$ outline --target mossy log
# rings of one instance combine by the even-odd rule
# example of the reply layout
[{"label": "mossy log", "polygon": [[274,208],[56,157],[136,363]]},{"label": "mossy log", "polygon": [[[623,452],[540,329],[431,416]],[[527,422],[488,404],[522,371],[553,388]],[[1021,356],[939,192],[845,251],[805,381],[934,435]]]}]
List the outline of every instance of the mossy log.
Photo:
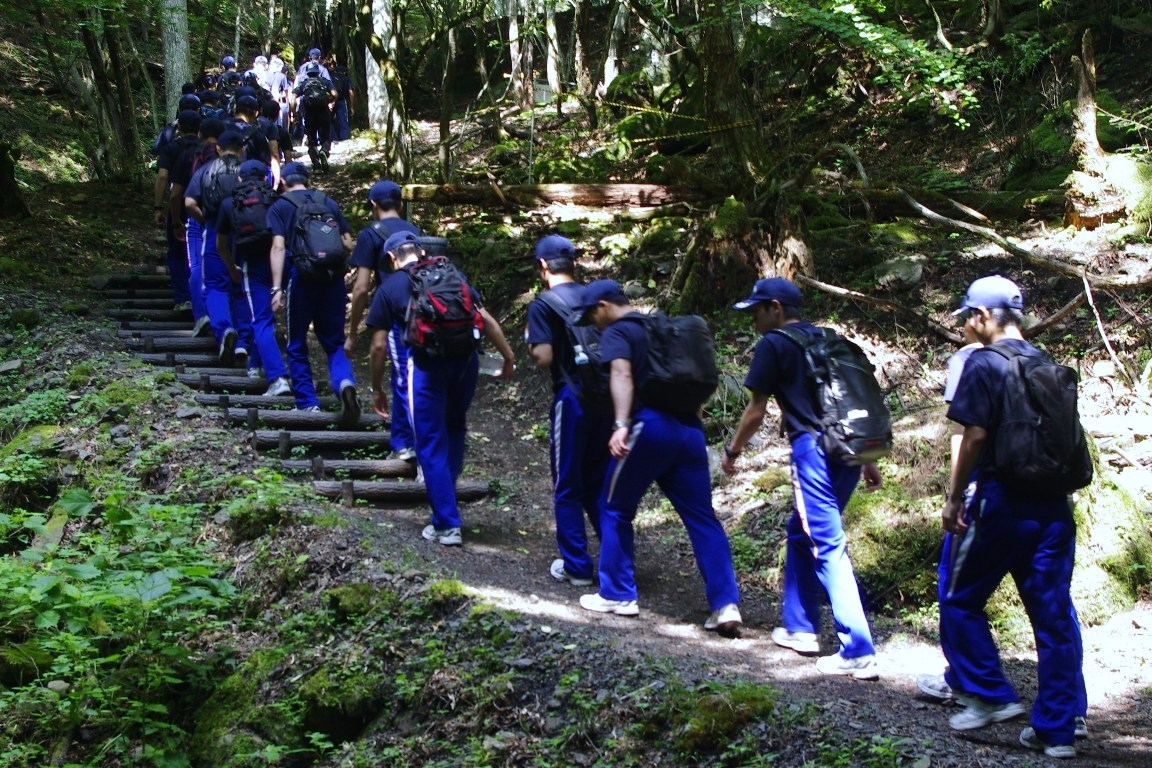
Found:
[{"label": "mossy log", "polygon": [[567,204],[588,207],[612,208],[653,207],[701,199],[703,195],[693,190],[673,189],[658,184],[550,184],[499,186],[493,185],[458,186],[452,185],[408,185],[404,187],[404,199],[414,202],[428,202],[444,205],[468,204],[489,207],[522,208],[542,207],[551,204]]},{"label": "mossy log", "polygon": [[[404,481],[313,481],[313,487],[319,494],[333,498],[342,498],[346,504],[352,505],[355,499],[384,502],[418,502],[427,500],[427,493],[424,483]],[[476,481],[459,481],[456,486],[456,496],[459,501],[472,501],[484,498],[488,493],[488,484]]]},{"label": "mossy log", "polygon": [[348,450],[373,447],[385,450],[390,449],[390,436],[387,432],[365,431],[341,431],[321,430],[257,430],[252,433],[252,444],[258,449],[277,449],[280,458],[285,459],[290,458],[292,448],[298,446],[327,449]]},{"label": "mossy log", "polygon": [[317,455],[310,460],[282,460],[281,465],[286,472],[310,472],[315,480],[322,480],[329,475],[336,472],[342,472],[358,478],[385,477],[391,478],[412,477],[416,476],[416,465],[412,462],[398,460],[344,459],[335,459],[327,460]]},{"label": "mossy log", "polygon": [[[228,408],[226,416],[229,422],[236,424],[245,424],[254,430],[260,425],[271,427],[293,429],[319,429],[326,426],[339,424],[339,413],[328,411],[315,412],[295,410],[258,409],[254,407],[246,408]],[[354,425],[345,425],[346,427],[364,429],[386,425],[386,421],[374,412],[363,411]],[[290,402],[292,398],[283,398]]]},{"label": "mossy log", "polygon": [[[1066,201],[1064,192],[1060,190],[1006,192],[973,190],[944,194],[927,190],[908,190],[916,199],[937,209],[962,211],[966,208],[979,213],[985,220],[1020,221],[1031,219],[1062,219],[1065,214]],[[867,219],[873,221],[889,221],[896,218],[917,216],[898,188],[866,188],[833,195],[808,192],[799,197],[800,206],[809,216],[825,213],[831,205],[845,219]]]}]

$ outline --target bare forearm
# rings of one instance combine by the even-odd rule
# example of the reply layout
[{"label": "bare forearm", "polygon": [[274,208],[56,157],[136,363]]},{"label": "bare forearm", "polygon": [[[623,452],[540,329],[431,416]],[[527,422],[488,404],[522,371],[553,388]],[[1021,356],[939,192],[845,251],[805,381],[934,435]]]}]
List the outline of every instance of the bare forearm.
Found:
[{"label": "bare forearm", "polygon": [[754,392],[752,398],[747,405],[743,413],[734,435],[729,445],[729,449],[734,452],[740,452],[762,424],[766,411],[767,397]]},{"label": "bare forearm", "polygon": [[979,460],[987,435],[986,429],[978,426],[966,426],[956,455],[956,459],[953,465],[949,489],[949,500],[959,500],[963,498],[964,491]]}]

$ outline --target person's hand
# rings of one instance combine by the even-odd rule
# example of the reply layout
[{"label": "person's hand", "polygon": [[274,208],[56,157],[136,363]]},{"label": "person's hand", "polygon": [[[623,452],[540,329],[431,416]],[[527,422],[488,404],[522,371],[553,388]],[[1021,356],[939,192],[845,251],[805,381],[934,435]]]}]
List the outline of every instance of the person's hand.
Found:
[{"label": "person's hand", "polygon": [[388,392],[377,390],[372,395],[373,410],[381,417],[385,419],[389,419],[388,398]]},{"label": "person's hand", "polygon": [[942,509],[941,516],[943,529],[948,533],[957,534],[961,534],[968,528],[968,524],[963,520],[963,504],[962,500],[955,500],[947,499]]},{"label": "person's hand", "polygon": [[509,382],[513,377],[515,369],[514,358],[509,359],[504,359],[502,371],[498,376],[499,379],[505,382]]},{"label": "person's hand", "polygon": [[283,306],[283,291],[278,291],[273,293],[271,299],[271,307],[273,312],[277,312],[281,310]]},{"label": "person's hand", "polygon": [[154,216],[153,218],[155,226],[159,228],[163,228],[165,220],[165,211],[162,209],[155,209],[154,212]]},{"label": "person's hand", "polygon": [[630,433],[630,428],[626,426],[621,426],[614,429],[609,442],[609,449],[612,456],[618,459],[622,459],[626,457],[630,451],[628,440]]},{"label": "person's hand", "polygon": [[243,274],[241,269],[237,265],[233,264],[228,267],[230,276],[233,282],[238,285],[242,283],[243,279]]},{"label": "person's hand", "polygon": [[736,456],[729,456],[725,453],[721,459],[720,466],[722,471],[727,475],[731,476],[735,474],[736,470]]},{"label": "person's hand", "polygon": [[865,490],[868,492],[873,492],[882,488],[882,476],[876,464],[871,463],[863,466],[862,478],[865,483]]},{"label": "person's hand", "polygon": [[175,222],[173,225],[173,231],[176,241],[186,243],[186,228],[184,224],[180,222]]},{"label": "person's hand", "polygon": [[350,360],[353,359],[357,338],[356,333],[349,333],[346,337],[344,345],[344,350],[346,355]]}]

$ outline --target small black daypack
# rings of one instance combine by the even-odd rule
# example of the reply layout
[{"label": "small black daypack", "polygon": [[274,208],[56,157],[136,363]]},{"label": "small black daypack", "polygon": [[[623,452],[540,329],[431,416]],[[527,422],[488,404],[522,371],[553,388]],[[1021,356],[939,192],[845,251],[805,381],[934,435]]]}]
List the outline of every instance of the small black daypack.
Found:
[{"label": "small black daypack", "polygon": [[288,193],[283,196],[296,208],[295,212],[291,250],[292,263],[299,274],[306,279],[321,281],[329,281],[343,278],[347,270],[343,237],[336,217],[325,204],[326,198],[322,192],[311,191],[311,201],[304,197],[302,193]]},{"label": "small black daypack", "polygon": [[221,154],[216,159],[206,170],[202,186],[202,207],[206,220],[214,225],[220,206],[224,199],[231,196],[237,185],[241,158],[235,155]]},{"label": "small black daypack", "polygon": [[473,299],[471,287],[459,269],[446,256],[433,256],[404,267],[410,279],[411,291],[406,317],[405,342],[412,348],[422,350],[431,356],[453,359],[467,357],[477,349],[485,327],[483,318]]},{"label": "small black daypack", "polygon": [[827,456],[850,466],[869,464],[889,454],[893,444],[891,418],[883,393],[875,377],[874,367],[859,346],[829,329],[821,328],[821,335],[813,337],[786,325],[773,331],[789,339],[803,350],[809,384],[815,395],[818,411],[821,417],[821,444]]},{"label": "small black daypack", "polygon": [[1060,496],[1087,486],[1093,478],[1094,470],[1086,438],[1079,420],[1077,397],[1078,376],[1073,369],[1055,362],[1045,354],[1031,355],[1023,353],[1007,345],[993,344],[979,350],[998,354],[1008,360],[1009,368],[1001,392],[1001,417],[992,446],[992,464],[996,477],[1005,487],[1025,494],[1043,497]]},{"label": "small black daypack", "polygon": [[279,196],[264,179],[249,179],[240,182],[233,192],[233,232],[236,245],[245,245],[262,241],[271,242],[271,232],[266,219],[268,209]]},{"label": "small black daypack", "polygon": [[576,377],[570,377],[567,367],[559,361],[553,360],[553,365],[559,365],[562,377],[577,396],[589,413],[604,415],[612,413],[612,403],[608,373],[602,363],[600,352],[600,330],[594,325],[575,325],[572,309],[553,290],[546,290],[540,294],[539,299],[563,320],[570,344],[574,350]]},{"label": "small black daypack", "polygon": [[308,77],[302,87],[301,96],[304,105],[309,108],[315,108],[328,105],[330,98],[330,89],[323,78],[317,77]]},{"label": "small black daypack", "polygon": [[704,318],[694,315],[671,317],[661,312],[643,317],[649,344],[648,356],[649,376],[638,392],[640,402],[648,407],[681,415],[693,416],[718,387],[719,377],[716,361],[714,337]]}]

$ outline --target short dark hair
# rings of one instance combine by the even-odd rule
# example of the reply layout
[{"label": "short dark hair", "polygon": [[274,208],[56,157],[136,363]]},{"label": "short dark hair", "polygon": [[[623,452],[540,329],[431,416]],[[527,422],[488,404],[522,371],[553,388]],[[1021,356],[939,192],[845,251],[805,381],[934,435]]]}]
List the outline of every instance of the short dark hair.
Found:
[{"label": "short dark hair", "polygon": [[394,211],[400,214],[403,210],[404,204],[402,200],[386,199],[388,200],[376,200],[372,201],[378,210],[385,211]]},{"label": "short dark hair", "polygon": [[1024,319],[1023,312],[1017,309],[1005,308],[994,308],[988,310],[994,322],[1001,327],[1006,327],[1010,326],[1023,327]]},{"label": "short dark hair", "polygon": [[300,174],[290,174],[282,177],[282,181],[287,186],[293,186],[302,185],[307,186],[309,180],[308,176]]},{"label": "short dark hair", "polygon": [[794,306],[782,304],[785,319],[792,320],[798,320],[802,319],[800,308]]},{"label": "short dark hair", "polygon": [[630,299],[625,295],[621,295],[619,296],[615,296],[603,299],[602,300],[610,304],[618,306],[630,306]]},{"label": "short dark hair", "polygon": [[419,257],[423,251],[423,247],[418,242],[406,242],[395,249],[392,253],[398,261],[402,261],[409,256],[414,256]]},{"label": "short dark hair", "polygon": [[195,94],[197,90],[195,84],[189,82],[185,82],[181,87],[181,95]]},{"label": "short dark hair", "polygon": [[550,273],[557,274],[574,275],[575,266],[573,259],[566,257],[557,257],[548,259],[541,259]]},{"label": "short dark hair", "polygon": [[281,112],[280,105],[274,101],[270,100],[261,105],[260,112],[261,116],[268,118],[278,118]]}]

